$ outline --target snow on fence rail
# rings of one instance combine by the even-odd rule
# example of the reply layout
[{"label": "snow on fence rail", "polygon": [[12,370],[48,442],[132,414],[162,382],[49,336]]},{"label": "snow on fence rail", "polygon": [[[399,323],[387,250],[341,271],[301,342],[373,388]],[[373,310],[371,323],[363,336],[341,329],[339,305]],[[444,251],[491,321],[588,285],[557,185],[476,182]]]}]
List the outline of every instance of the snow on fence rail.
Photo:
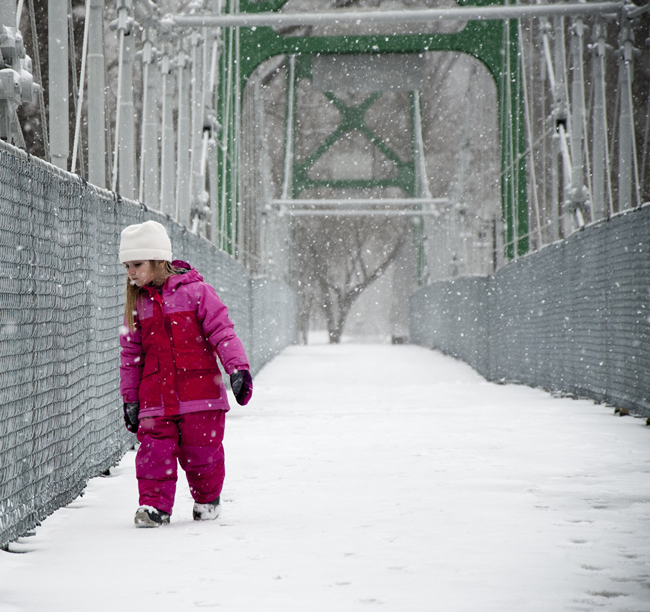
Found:
[{"label": "snow on fence rail", "polygon": [[241,265],[209,243],[159,213],[148,211],[138,204],[126,201],[0,142],[0,452],[0,547],[32,528],[41,519],[78,496],[88,480],[115,464],[135,440],[123,427],[118,375],[119,355],[118,331],[122,320],[124,273],[117,259],[120,232],[124,226],[154,218],[167,226],[174,248],[174,257],[191,261],[220,294],[251,357],[252,369],[256,371],[277,352],[294,341],[296,304],[294,293],[280,281],[250,279]]},{"label": "snow on fence rail", "polygon": [[650,203],[642,207],[591,225],[563,240],[513,262],[489,278],[463,278],[435,283],[420,290],[411,297],[411,337],[413,342],[453,355],[467,362],[489,380],[521,383],[571,395],[587,397],[650,416],[650,234]]}]

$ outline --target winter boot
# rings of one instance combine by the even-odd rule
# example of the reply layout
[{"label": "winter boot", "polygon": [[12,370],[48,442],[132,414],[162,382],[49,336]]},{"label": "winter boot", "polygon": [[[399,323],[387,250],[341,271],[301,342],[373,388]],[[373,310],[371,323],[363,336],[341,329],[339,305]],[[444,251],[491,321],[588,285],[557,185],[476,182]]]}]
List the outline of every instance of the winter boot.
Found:
[{"label": "winter boot", "polygon": [[170,522],[170,514],[159,510],[154,507],[145,505],[138,508],[135,515],[134,520],[136,527],[141,528],[154,528],[169,524]]},{"label": "winter boot", "polygon": [[193,512],[193,516],[194,520],[214,520],[219,516],[221,511],[220,496],[213,501],[203,504],[196,502],[194,503]]}]

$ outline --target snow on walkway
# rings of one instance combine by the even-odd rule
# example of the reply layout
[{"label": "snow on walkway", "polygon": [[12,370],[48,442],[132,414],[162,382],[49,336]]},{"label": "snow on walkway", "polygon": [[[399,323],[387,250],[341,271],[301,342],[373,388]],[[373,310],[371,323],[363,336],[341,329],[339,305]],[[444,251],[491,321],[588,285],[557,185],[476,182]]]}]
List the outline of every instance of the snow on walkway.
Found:
[{"label": "snow on walkway", "polygon": [[641,419],[613,417],[613,409],[588,402],[553,398],[541,390],[487,383],[466,365],[420,347],[373,345],[312,345],[288,349],[256,377],[254,401],[246,408],[232,408],[226,430],[227,476],[223,517],[213,524],[192,521],[191,500],[185,482],[180,487],[171,526],[156,530],[135,530],[132,521],[137,502],[133,451],[107,477],[91,480],[84,495],[46,520],[35,534],[11,545],[16,554],[0,551],[0,612],[138,611],[181,612],[207,608],[232,612],[342,612],[373,609],[398,612],[650,611],[650,431]]}]

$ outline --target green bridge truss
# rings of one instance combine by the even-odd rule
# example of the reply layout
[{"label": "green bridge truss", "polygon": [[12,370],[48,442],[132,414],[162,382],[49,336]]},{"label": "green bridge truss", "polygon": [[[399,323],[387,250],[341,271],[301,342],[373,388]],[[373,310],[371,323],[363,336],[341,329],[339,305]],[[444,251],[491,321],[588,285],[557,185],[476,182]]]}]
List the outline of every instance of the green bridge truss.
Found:
[{"label": "green bridge truss", "polygon": [[[462,31],[449,34],[398,34],[330,36],[283,36],[275,33],[271,27],[229,28],[224,30],[220,66],[218,119],[222,127],[218,164],[221,199],[220,211],[231,234],[226,248],[233,253],[237,226],[235,208],[238,200],[237,169],[241,93],[249,77],[258,66],[272,57],[283,54],[297,56],[297,78],[311,73],[311,58],[318,54],[377,54],[418,53],[434,51],[455,51],[469,54],[483,63],[494,77],[498,94],[498,112],[501,141],[501,185],[505,254],[509,260],[529,251],[526,152],[521,62],[519,56],[517,20],[469,21]],[[413,161],[404,162],[365,124],[364,113],[382,94],[370,95],[360,106],[347,106],[332,94],[326,94],[341,112],[341,124],[304,162],[293,164],[292,196],[297,197],[304,189],[326,185],[332,187],[355,187],[398,186],[410,197],[416,197],[416,174]],[[397,166],[398,174],[395,179],[318,181],[309,177],[308,170],[328,148],[351,130],[358,130]],[[240,1],[240,12],[257,13],[279,10],[288,0]],[[459,5],[480,6],[502,4],[499,0],[460,0]]]}]

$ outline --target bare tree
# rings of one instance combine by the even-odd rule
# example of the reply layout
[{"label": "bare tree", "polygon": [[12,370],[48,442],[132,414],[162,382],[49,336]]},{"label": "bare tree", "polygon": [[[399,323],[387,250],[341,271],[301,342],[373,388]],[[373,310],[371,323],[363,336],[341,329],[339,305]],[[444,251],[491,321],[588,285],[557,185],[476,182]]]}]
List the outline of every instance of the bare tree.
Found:
[{"label": "bare tree", "polygon": [[[322,310],[326,320],[330,344],[340,343],[348,315],[353,305],[365,290],[383,275],[399,254],[406,241],[411,226],[405,218],[389,219],[378,217],[373,218],[328,217],[297,221],[294,227],[294,248],[295,278],[303,294],[311,296],[302,307],[310,310],[315,302]],[[310,313],[306,313],[307,321]]]}]

